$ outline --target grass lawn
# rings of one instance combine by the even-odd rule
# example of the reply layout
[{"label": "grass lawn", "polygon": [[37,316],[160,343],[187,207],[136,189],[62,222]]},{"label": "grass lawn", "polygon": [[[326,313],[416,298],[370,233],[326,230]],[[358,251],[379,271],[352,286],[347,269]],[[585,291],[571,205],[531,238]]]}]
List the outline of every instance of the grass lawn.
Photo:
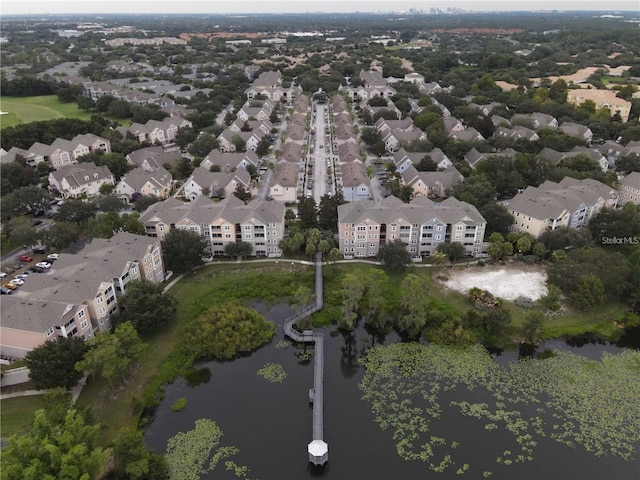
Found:
[{"label": "grass lawn", "polygon": [[[90,120],[92,114],[79,109],[76,103],[61,103],[55,95],[47,96],[17,97],[0,97],[0,111],[8,113],[0,116],[0,128],[3,128],[36,121],[48,120],[65,117],[68,118],[78,118],[82,120]],[[128,120],[107,117],[112,120],[117,121],[122,124]]]},{"label": "grass lawn", "polygon": [[29,425],[33,420],[35,411],[42,408],[46,408],[47,405],[43,394],[31,396],[19,397],[2,400],[0,416],[1,434],[4,438],[17,433],[21,433],[24,427]]}]

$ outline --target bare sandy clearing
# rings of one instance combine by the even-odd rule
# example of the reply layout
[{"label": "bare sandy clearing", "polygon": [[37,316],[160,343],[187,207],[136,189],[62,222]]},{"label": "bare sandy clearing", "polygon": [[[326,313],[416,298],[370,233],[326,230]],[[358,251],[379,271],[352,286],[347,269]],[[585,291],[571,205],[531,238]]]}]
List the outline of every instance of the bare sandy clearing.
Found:
[{"label": "bare sandy clearing", "polygon": [[523,266],[524,267],[503,267],[492,269],[488,267],[482,267],[470,269],[454,269],[446,272],[447,280],[442,281],[445,287],[464,293],[468,292],[471,288],[476,287],[486,290],[498,297],[508,300],[513,300],[519,296],[524,296],[536,300],[547,293],[546,283],[547,276],[543,269]]}]

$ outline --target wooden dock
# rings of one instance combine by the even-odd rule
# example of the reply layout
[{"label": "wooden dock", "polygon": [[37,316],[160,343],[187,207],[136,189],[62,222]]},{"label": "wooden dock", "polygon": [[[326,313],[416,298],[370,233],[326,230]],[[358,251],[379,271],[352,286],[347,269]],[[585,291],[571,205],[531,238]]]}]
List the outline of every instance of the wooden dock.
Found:
[{"label": "wooden dock", "polygon": [[312,440],[308,445],[309,461],[315,465],[324,465],[328,460],[328,445],[324,440],[323,417],[324,413],[323,402],[324,338],[323,333],[314,333],[312,329],[300,332],[293,327],[298,319],[306,317],[320,310],[323,304],[322,257],[320,253],[316,256],[316,304],[284,321],[284,335],[298,343],[314,344],[314,378],[313,387],[309,392],[309,397],[313,409]]}]

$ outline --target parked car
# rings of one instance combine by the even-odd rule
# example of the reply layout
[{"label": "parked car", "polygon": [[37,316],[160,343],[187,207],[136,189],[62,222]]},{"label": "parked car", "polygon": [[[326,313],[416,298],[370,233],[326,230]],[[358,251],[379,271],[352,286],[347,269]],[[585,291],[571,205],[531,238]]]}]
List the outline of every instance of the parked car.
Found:
[{"label": "parked car", "polygon": [[23,272],[25,273],[20,274],[15,277],[17,279],[25,280],[29,276],[29,272],[27,271]]},{"label": "parked car", "polygon": [[12,290],[8,288],[4,287],[1,287],[0,290],[0,294],[7,295],[12,294]]},{"label": "parked car", "polygon": [[17,287],[17,285],[16,284],[8,283],[1,286],[4,288],[6,288],[11,290],[15,290]]},{"label": "parked car", "polygon": [[47,256],[46,261],[50,263],[55,261],[59,258],[59,254],[57,253],[52,253]]},{"label": "parked car", "polygon": [[0,272],[0,278],[4,278],[8,275],[7,274],[6,272]]},{"label": "parked car", "polygon": [[35,273],[43,273],[44,271],[44,269],[40,267],[36,266],[34,266],[30,268],[29,271]]},{"label": "parked car", "polygon": [[29,256],[25,255],[22,255],[18,258],[20,262],[24,262],[27,263],[33,261],[33,258]]},{"label": "parked car", "polygon": [[37,254],[44,254],[46,251],[46,247],[42,246],[38,246],[40,247],[35,247],[33,248],[33,252]]},{"label": "parked car", "polygon": [[43,261],[36,264],[36,266],[43,269],[47,269],[51,268],[51,263]]},{"label": "parked car", "polygon": [[24,280],[16,277],[17,278],[12,279],[9,283],[9,284],[13,284],[18,286],[22,286],[24,284]]},{"label": "parked car", "polygon": [[41,225],[43,222],[42,220],[36,219],[34,220],[32,220],[31,223],[35,226]]}]

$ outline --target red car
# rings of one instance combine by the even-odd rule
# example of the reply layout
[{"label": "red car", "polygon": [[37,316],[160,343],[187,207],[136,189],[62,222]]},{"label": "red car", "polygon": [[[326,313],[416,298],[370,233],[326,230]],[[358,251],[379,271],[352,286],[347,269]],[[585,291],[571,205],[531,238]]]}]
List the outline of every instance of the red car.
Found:
[{"label": "red car", "polygon": [[27,263],[32,261],[34,259],[31,257],[26,255],[23,255],[19,256],[19,261],[22,262],[27,262]]}]

